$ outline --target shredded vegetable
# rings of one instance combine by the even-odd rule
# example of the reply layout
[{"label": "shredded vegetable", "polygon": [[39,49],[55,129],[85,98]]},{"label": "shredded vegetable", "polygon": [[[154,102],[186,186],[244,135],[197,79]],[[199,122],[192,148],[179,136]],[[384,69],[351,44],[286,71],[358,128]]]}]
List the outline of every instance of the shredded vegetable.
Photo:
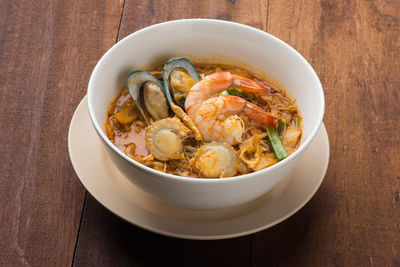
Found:
[{"label": "shredded vegetable", "polygon": [[250,100],[254,98],[253,95],[247,93],[240,89],[236,87],[230,87],[229,89],[225,90],[220,94],[223,95],[231,95],[240,97],[245,99],[249,101]]}]

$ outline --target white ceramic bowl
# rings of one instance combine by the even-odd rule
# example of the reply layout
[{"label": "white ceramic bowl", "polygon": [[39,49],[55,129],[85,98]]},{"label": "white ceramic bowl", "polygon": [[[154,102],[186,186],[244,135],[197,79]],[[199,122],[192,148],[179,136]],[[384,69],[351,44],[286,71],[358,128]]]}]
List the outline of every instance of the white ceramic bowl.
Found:
[{"label": "white ceramic bowl", "polygon": [[[282,180],[294,168],[320,127],[324,112],[324,96],[322,87],[318,77],[312,67],[297,51],[276,37],[257,29],[241,24],[218,20],[198,19],[189,19],[166,22],[148,27],[131,34],[110,48],[97,64],[90,78],[88,89],[88,105],[91,120],[109,156],[123,174],[139,187],[159,199],[174,204],[197,209],[213,209],[237,205],[254,199],[270,190]],[[264,170],[236,177],[219,179],[209,179],[187,178],[166,174],[147,167],[131,159],[117,149],[108,139],[103,130],[108,105],[121,89],[129,73],[136,69],[150,69],[155,66],[161,66],[167,59],[178,56],[185,56],[194,61],[238,65],[261,74],[267,74],[269,78],[279,82],[297,101],[303,116],[304,131],[300,148],[286,159]]]}]

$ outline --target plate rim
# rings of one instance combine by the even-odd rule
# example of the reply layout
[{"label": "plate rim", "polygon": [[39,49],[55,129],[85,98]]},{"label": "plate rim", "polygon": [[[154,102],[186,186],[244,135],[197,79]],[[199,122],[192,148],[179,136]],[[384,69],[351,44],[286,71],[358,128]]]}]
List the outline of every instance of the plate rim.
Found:
[{"label": "plate rim", "polygon": [[[103,199],[95,192],[89,189],[84,179],[80,177],[78,168],[74,162],[72,152],[72,131],[80,112],[85,111],[88,113],[87,108],[87,96],[85,95],[80,102],[74,112],[68,130],[68,151],[70,160],[78,179],[88,193],[100,203],[105,208],[120,218],[138,227],[148,231],[166,236],[183,239],[202,240],[212,240],[229,239],[252,234],[272,227],[291,217],[301,209],[309,202],[319,189],[325,177],[329,165],[330,151],[329,138],[324,123],[321,124],[316,136],[320,134],[324,135],[323,138],[326,138],[326,162],[321,173],[321,177],[315,185],[313,191],[307,195],[307,197],[295,208],[283,216],[271,222],[261,226],[229,234],[213,235],[193,235],[178,233],[160,229],[153,226],[146,225],[137,221],[133,221],[119,212],[113,210],[109,201]],[[138,208],[148,213],[154,214],[140,206],[134,205]],[[121,198],[126,200],[121,193]],[[87,114],[89,121],[90,122],[89,114]],[[309,149],[313,146],[311,143]],[[161,215],[155,214],[156,217]],[[280,196],[276,196],[277,200]],[[281,193],[282,195],[286,188]],[[124,176],[121,172],[120,175]],[[112,180],[111,183],[115,183]]]}]

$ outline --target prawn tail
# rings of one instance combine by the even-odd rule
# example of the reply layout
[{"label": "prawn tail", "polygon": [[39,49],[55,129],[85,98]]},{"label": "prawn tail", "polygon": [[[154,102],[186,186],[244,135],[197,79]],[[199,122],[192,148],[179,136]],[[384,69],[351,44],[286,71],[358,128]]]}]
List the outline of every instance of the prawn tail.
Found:
[{"label": "prawn tail", "polygon": [[232,84],[233,86],[243,90],[245,91],[259,93],[265,92],[267,88],[266,86],[262,84],[252,80],[236,75],[233,75],[232,73],[233,80]]},{"label": "prawn tail", "polygon": [[265,111],[259,107],[251,103],[247,103],[244,112],[249,118],[259,123],[267,126],[271,126],[275,127],[277,123],[277,118],[270,113]]}]

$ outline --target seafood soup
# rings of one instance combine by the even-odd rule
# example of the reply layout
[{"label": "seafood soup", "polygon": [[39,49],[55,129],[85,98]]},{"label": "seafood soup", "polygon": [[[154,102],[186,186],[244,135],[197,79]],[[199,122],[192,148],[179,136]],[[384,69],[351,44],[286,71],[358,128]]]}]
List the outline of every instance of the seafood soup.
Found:
[{"label": "seafood soup", "polygon": [[136,70],[128,75],[126,85],[115,99],[108,105],[105,127],[107,137],[125,154],[138,162],[159,171],[181,176],[204,178],[217,178],[230,177],[258,171],[273,165],[287,157],[299,147],[302,134],[302,117],[295,100],[289,97],[284,90],[240,67],[210,64],[193,64],[185,58],[173,58],[166,62],[163,69],[151,71]]}]

